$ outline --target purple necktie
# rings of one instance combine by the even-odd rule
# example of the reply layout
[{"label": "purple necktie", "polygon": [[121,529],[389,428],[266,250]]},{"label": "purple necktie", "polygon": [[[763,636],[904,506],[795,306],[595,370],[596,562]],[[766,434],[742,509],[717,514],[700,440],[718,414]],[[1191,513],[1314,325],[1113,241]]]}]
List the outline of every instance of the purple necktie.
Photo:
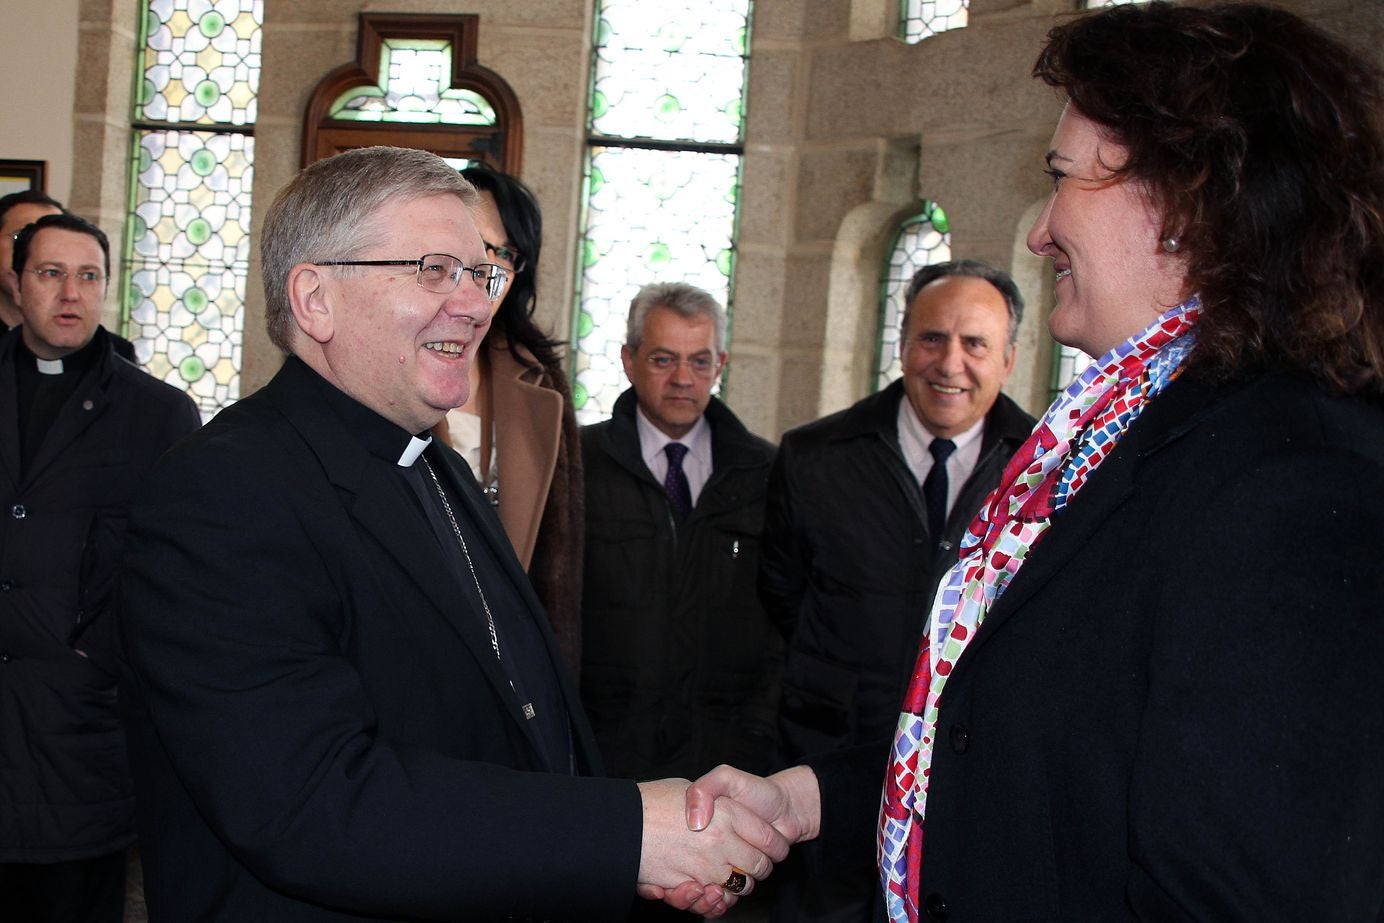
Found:
[{"label": "purple necktie", "polygon": [[689,484],[682,466],[683,459],[688,451],[687,446],[677,442],[670,442],[664,448],[668,461],[667,472],[664,479],[664,487],[672,510],[678,522],[685,521],[693,507]]}]

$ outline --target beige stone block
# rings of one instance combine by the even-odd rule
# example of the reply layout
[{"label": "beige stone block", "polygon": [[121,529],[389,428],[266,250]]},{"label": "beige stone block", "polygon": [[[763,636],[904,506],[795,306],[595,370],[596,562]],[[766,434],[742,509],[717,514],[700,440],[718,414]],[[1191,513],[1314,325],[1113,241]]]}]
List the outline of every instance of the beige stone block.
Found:
[{"label": "beige stone block", "polygon": [[771,348],[779,342],[783,311],[784,258],[782,254],[742,248],[737,257],[731,324],[732,343],[737,344],[751,344]]},{"label": "beige stone block", "polygon": [[801,133],[797,126],[799,64],[803,54],[795,49],[755,49],[748,71],[748,89],[746,103],[746,144],[751,145],[781,145],[789,142]]},{"label": "beige stone block", "polygon": [[764,437],[776,440],[777,397],[778,393],[777,363],[771,356],[741,353],[732,347],[728,375],[721,397],[751,431]]},{"label": "beige stone block", "polygon": [[[970,249],[979,240],[1003,240],[1021,246],[1029,225],[1023,218],[1034,202],[1045,198],[1051,186],[1043,171],[1043,157],[1048,145],[1048,131],[1037,129],[1030,131],[1006,131],[953,143],[924,146],[919,159],[920,195],[940,203],[950,218],[954,253],[973,255]],[[1000,254],[992,254],[1002,262],[1010,260],[1011,246],[1005,246]]]},{"label": "beige stone block", "polygon": [[789,204],[795,199],[790,188],[794,178],[795,159],[791,151],[782,149],[751,148],[744,154],[739,237],[740,243],[785,247],[789,242],[791,211]]},{"label": "beige stone block", "polygon": [[779,433],[819,418],[823,415],[820,411],[822,383],[826,376],[822,361],[819,357],[794,355],[783,359],[781,368],[776,427]]},{"label": "beige stone block", "polygon": [[794,239],[799,242],[829,242],[833,240],[842,221],[853,208],[872,200],[880,157],[878,146],[872,140],[857,148],[818,148],[800,151],[798,162],[798,179],[796,203],[794,211]]},{"label": "beige stone block", "polygon": [[590,35],[583,31],[509,30],[487,39],[483,35],[478,56],[481,64],[498,74],[515,92],[520,102],[525,123],[548,127],[576,125],[584,131],[586,116]]},{"label": "beige stone block", "polygon": [[263,35],[263,70],[259,87],[258,108],[260,121],[277,117],[291,118],[302,123],[308,101],[319,83],[334,69],[355,60],[356,29],[354,21],[333,23],[322,26],[303,27],[276,25],[271,21],[265,24]]},{"label": "beige stone block", "polygon": [[266,123],[261,121],[256,133],[255,148],[252,225],[252,232],[257,234],[264,215],[278,192],[296,176],[300,168],[301,129],[297,124],[283,123]]},{"label": "beige stone block", "polygon": [[818,349],[823,343],[826,326],[831,262],[828,253],[793,253],[785,261],[783,286],[784,290],[780,342],[785,347]]},{"label": "beige stone block", "polygon": [[765,40],[784,41],[805,38],[817,38],[847,34],[850,24],[852,0],[760,0],[754,4],[753,41]]}]

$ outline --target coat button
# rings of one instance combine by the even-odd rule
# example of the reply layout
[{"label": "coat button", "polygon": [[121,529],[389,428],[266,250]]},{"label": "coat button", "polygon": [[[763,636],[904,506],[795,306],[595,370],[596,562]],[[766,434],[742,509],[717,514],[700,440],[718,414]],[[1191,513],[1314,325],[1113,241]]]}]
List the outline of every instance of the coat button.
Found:
[{"label": "coat button", "polygon": [[11,656],[9,652],[5,651],[0,651],[0,663],[7,663],[11,661]]},{"label": "coat button", "polygon": [[0,592],[10,592],[14,587],[14,580],[8,579],[0,579]]},{"label": "coat button", "polygon": [[27,508],[22,504],[15,504],[11,510],[12,519],[21,520],[25,518],[27,514]]},{"label": "coat button", "polygon": [[940,894],[934,892],[927,895],[924,904],[928,919],[937,923],[944,923],[947,917],[947,910],[945,902]]},{"label": "coat button", "polygon": [[970,735],[968,729],[962,724],[958,723],[952,725],[949,735],[950,743],[952,750],[958,754],[963,754],[967,752],[969,748]]}]

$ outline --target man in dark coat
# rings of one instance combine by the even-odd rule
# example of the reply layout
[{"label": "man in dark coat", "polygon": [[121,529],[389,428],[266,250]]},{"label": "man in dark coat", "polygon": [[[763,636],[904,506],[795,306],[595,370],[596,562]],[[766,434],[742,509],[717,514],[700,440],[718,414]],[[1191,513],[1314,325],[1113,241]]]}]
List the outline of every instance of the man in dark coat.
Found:
[{"label": "man in dark coat", "polygon": [[111,337],[98,323],[108,281],[109,245],[103,231],[75,216],[54,213],[26,226],[16,242],[8,289],[15,294],[23,324],[0,338],[0,564],[0,889],[6,918],[29,921],[74,920],[118,923],[123,917],[126,848],[134,838],[133,794],[115,702],[119,655],[113,599],[131,498],[161,454],[200,424],[197,410],[186,394],[153,378],[116,354]]},{"label": "man in dark coat", "polygon": [[[11,275],[14,239],[23,228],[46,215],[61,213],[65,211],[61,203],[39,190],[26,189],[0,197],[0,334],[23,323],[23,315],[15,300],[18,277]],[[132,362],[136,362],[133,344],[128,340],[110,331],[105,331],[105,337],[118,355]]]},{"label": "man in dark coat", "polygon": [[132,515],[125,634],[130,666],[128,721],[150,921],[606,920],[620,917],[637,889],[725,881],[736,866],[755,876],[767,872],[767,858],[725,828],[709,841],[688,830],[676,803],[686,783],[604,780],[586,719],[564,674],[546,618],[498,520],[462,459],[427,432],[467,397],[469,373],[505,278],[486,256],[469,210],[475,191],[437,156],[422,151],[375,147],[350,151],[308,166],[274,201],[260,229],[270,337],[292,355],[268,386],[228,409],[164,460]]},{"label": "man in dark coat", "polygon": [[[916,273],[906,292],[901,345],[904,377],[848,409],[786,433],[771,477],[760,581],[765,606],[790,638],[779,727],[787,760],[890,737],[938,581],[956,559],[961,534],[1036,421],[999,391],[1013,367],[1023,300],[1009,276],[979,261],[963,260],[925,266]],[[813,850],[802,851],[809,868],[785,894],[802,920],[853,920],[865,915],[877,885],[872,869],[840,876],[838,868],[812,868]]]},{"label": "man in dark coat", "polygon": [[774,724],[783,641],[756,598],[755,583],[765,490],[774,447],[751,433],[710,391],[724,365],[725,312],[711,295],[689,284],[646,285],[633,300],[622,360],[632,387],[618,398],[612,419],[583,428],[582,443],[586,485],[587,540],[583,604],[583,698],[611,771],[636,777],[696,776],[720,762],[771,767],[775,756]]}]

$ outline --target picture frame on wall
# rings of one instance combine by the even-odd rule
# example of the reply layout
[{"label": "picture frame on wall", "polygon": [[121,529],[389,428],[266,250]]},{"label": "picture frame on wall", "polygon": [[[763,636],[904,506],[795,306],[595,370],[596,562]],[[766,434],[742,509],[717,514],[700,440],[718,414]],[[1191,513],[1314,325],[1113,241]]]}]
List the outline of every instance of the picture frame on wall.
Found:
[{"label": "picture frame on wall", "polygon": [[32,160],[0,159],[0,196],[30,189],[46,192],[46,161]]}]

